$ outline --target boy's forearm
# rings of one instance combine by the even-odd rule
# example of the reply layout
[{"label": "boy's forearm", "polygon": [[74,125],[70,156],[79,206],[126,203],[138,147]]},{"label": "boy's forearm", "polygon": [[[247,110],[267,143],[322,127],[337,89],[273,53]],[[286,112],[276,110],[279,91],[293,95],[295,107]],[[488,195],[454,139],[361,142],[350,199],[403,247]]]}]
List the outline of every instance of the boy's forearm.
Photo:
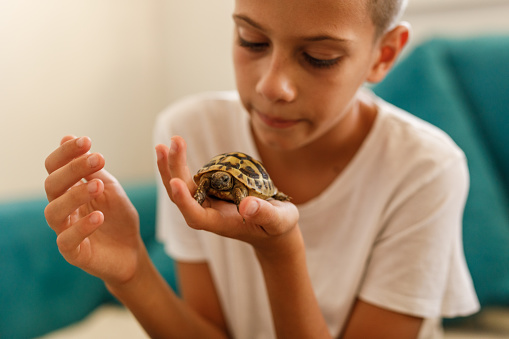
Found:
[{"label": "boy's forearm", "polygon": [[154,266],[145,250],[141,256],[138,273],[132,280],[123,284],[114,286],[106,284],[109,291],[130,310],[151,338],[227,338],[226,334],[198,314],[176,295]]},{"label": "boy's forearm", "polygon": [[304,244],[298,225],[283,242],[277,244],[280,249],[269,252],[256,251],[263,272],[271,307],[276,331],[278,338],[327,338],[331,337],[315,296],[307,269]]}]

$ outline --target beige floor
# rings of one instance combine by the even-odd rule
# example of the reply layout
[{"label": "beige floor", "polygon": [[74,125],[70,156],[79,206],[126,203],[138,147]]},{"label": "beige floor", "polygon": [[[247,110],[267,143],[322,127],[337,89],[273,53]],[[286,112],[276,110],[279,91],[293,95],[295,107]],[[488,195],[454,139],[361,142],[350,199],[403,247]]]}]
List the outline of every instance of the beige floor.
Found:
[{"label": "beige floor", "polygon": [[[99,308],[84,320],[76,324],[51,333],[38,339],[66,339],[70,338],[77,339],[147,339],[148,337],[132,315],[124,308],[117,306],[106,305]],[[448,330],[445,334],[445,339],[509,339],[509,309],[495,309],[487,312],[471,326],[472,328],[461,330]]]},{"label": "beige floor", "polygon": [[132,314],[125,309],[118,306],[107,305],[99,308],[82,321],[78,323],[51,333],[39,339],[88,339],[92,338],[97,339],[144,339],[149,338],[145,333]]}]

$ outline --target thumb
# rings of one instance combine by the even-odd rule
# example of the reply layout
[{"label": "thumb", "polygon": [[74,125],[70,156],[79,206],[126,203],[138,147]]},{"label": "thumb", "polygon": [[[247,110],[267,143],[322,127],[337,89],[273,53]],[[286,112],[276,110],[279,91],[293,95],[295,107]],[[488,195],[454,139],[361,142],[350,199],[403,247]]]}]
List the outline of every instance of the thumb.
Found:
[{"label": "thumb", "polygon": [[285,233],[292,228],[298,223],[299,213],[295,205],[289,202],[283,202],[276,200],[264,200],[254,197],[247,197],[239,204],[239,212],[246,222],[262,226],[269,235],[277,235]]}]

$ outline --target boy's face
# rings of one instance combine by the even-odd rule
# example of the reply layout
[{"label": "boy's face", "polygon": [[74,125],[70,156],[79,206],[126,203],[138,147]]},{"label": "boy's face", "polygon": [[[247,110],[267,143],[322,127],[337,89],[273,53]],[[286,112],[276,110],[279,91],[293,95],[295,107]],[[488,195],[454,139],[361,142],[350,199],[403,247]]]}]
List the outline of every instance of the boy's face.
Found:
[{"label": "boy's face", "polygon": [[364,0],[236,0],[234,15],[235,28],[234,61],[237,85],[242,102],[252,117],[252,125],[257,139],[265,145],[286,150],[295,149],[339,133],[336,128],[347,114],[352,111],[354,97],[360,86],[364,83],[375,60],[377,53],[374,41],[375,28],[370,17]]}]

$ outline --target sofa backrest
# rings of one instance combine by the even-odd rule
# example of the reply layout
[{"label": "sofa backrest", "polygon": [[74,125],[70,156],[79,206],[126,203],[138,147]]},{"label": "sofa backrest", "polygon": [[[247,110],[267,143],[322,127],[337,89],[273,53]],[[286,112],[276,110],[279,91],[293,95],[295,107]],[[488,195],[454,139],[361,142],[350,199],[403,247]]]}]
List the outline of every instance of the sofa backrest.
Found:
[{"label": "sofa backrest", "polygon": [[471,178],[469,195],[464,214],[464,241],[465,255],[481,305],[509,305],[509,148],[509,137],[509,36],[492,36],[466,39],[435,39],[422,44],[400,61],[384,81],[373,88],[376,93],[386,100],[441,128],[450,135],[466,154]]}]

